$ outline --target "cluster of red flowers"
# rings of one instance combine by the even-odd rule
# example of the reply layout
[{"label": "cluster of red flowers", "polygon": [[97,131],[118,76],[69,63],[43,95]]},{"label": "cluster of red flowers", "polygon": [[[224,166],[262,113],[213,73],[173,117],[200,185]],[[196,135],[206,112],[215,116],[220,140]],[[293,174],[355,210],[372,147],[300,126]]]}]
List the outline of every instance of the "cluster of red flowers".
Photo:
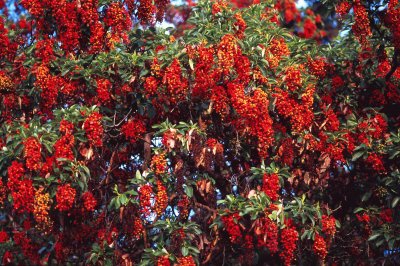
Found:
[{"label": "cluster of red flowers", "polygon": [[54,155],[56,159],[61,158],[72,160],[74,159],[74,155],[72,149],[74,145],[75,139],[73,135],[71,134],[65,134],[67,135],[63,135],[60,139],[58,139],[54,145]]},{"label": "cluster of red flowers", "polygon": [[155,210],[157,215],[160,216],[164,213],[165,210],[168,205],[168,196],[166,188],[161,181],[158,180],[157,183],[157,191],[155,201]]},{"label": "cluster of red flowers", "polygon": [[278,194],[280,187],[279,178],[277,174],[273,173],[274,174],[264,174],[263,177],[263,181],[262,190],[271,200],[272,201],[277,201],[279,197],[279,194]]},{"label": "cluster of red flowers", "polygon": [[156,95],[156,94],[159,84],[156,78],[152,76],[150,76],[145,79],[144,86],[143,85],[144,89],[145,95],[148,99],[149,98],[152,96]]},{"label": "cluster of red flowers", "polygon": [[385,172],[385,170],[386,170],[382,160],[382,157],[375,153],[370,153],[365,162],[371,167],[378,172]]},{"label": "cluster of red flowers", "polygon": [[152,157],[151,166],[152,170],[154,171],[155,175],[160,175],[164,174],[167,170],[167,165],[166,154],[164,153],[160,153],[158,154],[157,154]]},{"label": "cluster of red flowers", "polygon": [[335,235],[336,231],[336,222],[334,217],[325,215],[322,215],[321,224],[322,222],[322,232],[327,236],[332,237]]},{"label": "cluster of red flowers", "polygon": [[182,70],[178,59],[174,59],[170,66],[166,68],[164,74],[163,83],[166,87],[166,95],[168,95],[168,99],[171,105],[175,105],[180,102],[186,99],[187,93],[188,84],[186,79],[182,77]]},{"label": "cluster of red flowers", "polygon": [[224,1],[215,1],[212,6],[212,15],[214,16],[219,13],[224,9],[227,8],[227,3]]},{"label": "cluster of red flowers", "polygon": [[99,103],[104,104],[108,103],[111,100],[110,91],[112,85],[110,81],[107,79],[97,79],[96,82],[97,86],[96,90]]},{"label": "cluster of red flowers", "polygon": [[313,248],[315,254],[322,260],[324,260],[328,252],[327,251],[326,243],[323,237],[318,234],[316,234],[315,237]]},{"label": "cluster of red flowers", "polygon": [[320,78],[324,78],[326,74],[327,70],[327,65],[324,59],[323,58],[319,58],[313,59],[309,57],[308,59],[308,63],[307,65],[310,71],[310,73]]},{"label": "cluster of red flowers", "polygon": [[279,149],[282,163],[289,166],[292,166],[295,156],[294,146],[291,138],[287,138],[283,140],[280,148]]},{"label": "cluster of red flowers", "polygon": [[49,215],[50,208],[51,208],[50,204],[51,202],[49,193],[45,193],[43,187],[40,187],[35,193],[34,205],[34,209],[33,212],[34,218],[37,223],[37,228],[41,231],[47,233],[51,230],[53,223]]},{"label": "cluster of red flowers", "polygon": [[275,5],[275,9],[279,10],[277,11],[282,11],[284,12],[283,16],[286,23],[288,24],[296,20],[296,21],[300,19],[300,14],[296,6],[296,5],[295,1],[291,0],[279,0]]},{"label": "cluster of red flowers", "polygon": [[97,205],[97,201],[93,194],[89,191],[88,191],[84,193],[83,193],[82,197],[83,201],[83,204],[86,211],[94,211]]},{"label": "cluster of red flowers", "polygon": [[138,10],[138,17],[142,24],[149,24],[153,22],[153,15],[155,11],[155,7],[152,0],[142,0],[139,5]]},{"label": "cluster of red flowers", "polygon": [[221,86],[215,86],[212,88],[211,97],[211,101],[213,104],[213,109],[214,109],[216,113],[220,115],[222,119],[229,113],[228,98],[228,96],[225,88]]},{"label": "cluster of red flowers", "polygon": [[144,231],[144,227],[141,219],[136,217],[134,220],[132,228],[133,230],[132,234],[135,239],[140,239],[142,236]]},{"label": "cluster of red flowers", "polygon": [[312,123],[314,117],[314,113],[312,111],[312,102],[313,88],[311,87],[306,89],[309,90],[304,94],[307,95],[305,98],[310,100],[306,101],[303,100],[303,104],[299,103],[296,99],[287,92],[282,90],[279,88],[275,88],[275,93],[272,95],[277,99],[276,104],[277,111],[280,115],[289,120],[293,131],[296,132],[300,132],[309,127]]},{"label": "cluster of red flowers", "polygon": [[285,74],[284,80],[289,90],[293,92],[302,87],[302,75],[300,71],[297,67],[291,66],[286,69]]},{"label": "cluster of red flowers", "polygon": [[150,214],[152,205],[151,202],[151,200],[153,196],[153,189],[151,185],[147,184],[142,186],[141,186],[139,190],[140,209],[142,214],[146,216]]},{"label": "cluster of red flowers", "polygon": [[36,48],[35,55],[37,58],[42,60],[42,63],[47,64],[53,60],[55,59],[55,55],[53,49],[54,44],[54,40],[52,39],[46,39],[42,40],[39,40],[36,44]]},{"label": "cluster of red flowers", "polygon": [[300,33],[299,36],[305,38],[310,39],[314,36],[317,29],[317,27],[313,20],[310,18],[306,18],[304,21],[303,28],[303,32]]},{"label": "cluster of red flowers", "polygon": [[177,258],[178,262],[177,261],[177,266],[196,266],[196,264],[192,256],[187,256],[185,257],[179,257]]},{"label": "cluster of red flowers", "polygon": [[5,200],[7,196],[7,191],[2,180],[0,180],[0,207],[4,207],[3,206],[5,202]]},{"label": "cluster of red flowers", "polygon": [[351,9],[351,5],[347,0],[343,1],[336,5],[336,12],[339,16],[343,16],[347,14],[350,10]]},{"label": "cluster of red flowers", "polygon": [[0,71],[0,92],[2,93],[7,92],[11,92],[14,85],[11,79],[7,74],[2,71]]},{"label": "cluster of red flowers", "polygon": [[37,138],[33,137],[28,137],[24,142],[24,155],[26,162],[26,166],[29,170],[36,171],[40,169],[41,167],[41,160],[42,162],[41,153],[41,144]]},{"label": "cluster of red flowers", "polygon": [[76,194],[76,190],[69,184],[65,184],[67,185],[62,185],[58,186],[56,194],[56,202],[57,200],[56,208],[60,211],[70,211],[73,206],[75,199]]},{"label": "cluster of red flowers", "polygon": [[266,93],[260,89],[255,90],[252,97],[244,94],[244,89],[242,84],[228,83],[228,90],[230,94],[232,104],[239,115],[242,120],[243,118],[250,129],[250,134],[258,138],[258,149],[260,157],[265,158],[268,156],[268,149],[271,145],[273,141],[273,135],[272,120],[269,114],[268,108],[269,104],[268,97]]},{"label": "cluster of red flowers", "polygon": [[278,227],[276,223],[270,219],[265,217],[262,221],[261,229],[258,236],[257,237],[257,245],[260,247],[266,247],[269,251],[272,255],[273,254],[277,253],[279,249],[278,244]]},{"label": "cluster of red flowers", "polygon": [[74,125],[73,123],[63,119],[64,120],[61,120],[59,129],[60,133],[62,133],[66,135],[72,134],[72,133],[74,129]]},{"label": "cluster of red flowers", "polygon": [[390,0],[388,6],[388,10],[386,15],[384,19],[385,24],[387,24],[391,30],[393,42],[394,46],[398,49],[400,49],[400,31],[399,27],[400,19],[400,8],[398,5],[398,1],[396,0]]},{"label": "cluster of red flowers", "polygon": [[234,61],[237,50],[238,49],[236,40],[234,36],[230,34],[228,34],[223,36],[219,44],[217,49],[218,65],[220,69],[224,75],[227,75],[233,67],[234,65]]},{"label": "cluster of red flowers", "polygon": [[121,131],[125,138],[131,142],[129,143],[136,143],[136,142],[146,131],[146,127],[144,122],[138,118],[134,118],[136,119],[130,120],[121,127]]},{"label": "cluster of red flowers", "polygon": [[247,26],[245,22],[242,17],[241,13],[236,13],[234,17],[235,17],[236,21],[234,24],[234,25],[237,29],[236,31],[236,35],[239,39],[243,39],[244,37],[244,32]]},{"label": "cluster of red flowers", "polygon": [[157,10],[156,13],[156,20],[160,22],[163,20],[164,14],[166,10],[167,5],[170,3],[170,0],[155,0],[155,6]]},{"label": "cluster of red flowers", "polygon": [[229,235],[230,241],[235,244],[240,242],[242,238],[242,233],[240,228],[239,223],[240,218],[239,213],[233,213],[221,217],[221,219],[225,226],[224,228],[227,232]]},{"label": "cluster of red flowers", "polygon": [[180,200],[179,200],[177,205],[179,210],[180,216],[182,219],[186,219],[188,217],[189,213],[189,202],[190,204],[188,197],[186,195],[182,195],[184,196],[181,196]]},{"label": "cluster of red flowers", "polygon": [[385,209],[381,210],[381,211],[379,215],[380,218],[383,223],[393,223],[393,213],[392,209]]},{"label": "cluster of red flowers", "polygon": [[41,103],[43,104],[44,109],[48,112],[50,112],[52,107],[56,102],[58,96],[59,84],[59,80],[57,77],[50,75],[50,71],[48,66],[44,64],[37,66],[35,70],[36,74],[36,78],[35,85],[36,86],[41,89],[41,94],[40,94],[42,99]]},{"label": "cluster of red flowers", "polygon": [[367,11],[365,7],[361,2],[360,0],[355,0],[353,6],[353,8],[355,16],[355,21],[352,27],[354,34],[358,39],[361,44],[365,46],[367,45],[367,38],[372,35],[369,19]]},{"label": "cluster of red flowers", "polygon": [[21,248],[22,252],[22,254],[32,262],[32,264],[36,265],[40,264],[39,261],[39,251],[38,253],[39,248],[34,243],[33,244],[31,239],[30,239],[26,236],[26,232],[14,232],[13,235],[13,239],[15,244]]},{"label": "cluster of red flowers", "polygon": [[158,257],[156,262],[156,266],[169,266],[171,265],[169,260],[168,256],[160,256],[162,257]]},{"label": "cluster of red flowers", "polygon": [[283,261],[284,265],[288,266],[292,264],[291,263],[294,257],[294,252],[296,249],[296,243],[298,239],[298,233],[294,228],[290,227],[287,227],[281,230],[281,239],[280,241],[282,246],[282,250],[279,255]]},{"label": "cluster of red flowers", "polygon": [[0,243],[4,243],[8,241],[9,240],[9,236],[8,236],[7,232],[6,232],[2,230],[1,232],[0,230]]},{"label": "cluster of red flowers", "polygon": [[131,28],[132,22],[128,13],[121,3],[117,2],[114,2],[109,5],[105,15],[104,22],[106,26],[111,28],[111,36],[110,38],[112,43],[117,42],[121,39],[125,42],[129,40],[126,32]]},{"label": "cluster of red flowers", "polygon": [[267,48],[266,55],[266,59],[268,62],[270,67],[272,68],[276,68],[279,64],[283,56],[288,56],[290,53],[290,51],[286,44],[285,40],[282,38],[278,38],[271,40],[268,47]]},{"label": "cluster of red flowers", "polygon": [[196,63],[194,67],[194,72],[195,78],[193,87],[192,92],[192,97],[208,97],[209,90],[216,86],[217,79],[219,78],[219,70],[209,67],[214,65],[214,55],[215,51],[213,47],[205,47],[203,44],[198,47],[191,48],[197,52]]},{"label": "cluster of red flowers", "polygon": [[23,164],[14,160],[8,168],[8,181],[7,185],[11,192],[13,200],[13,208],[19,212],[24,212],[24,211],[29,213],[33,211],[34,201],[34,195],[35,193],[32,180],[28,179],[24,179],[25,170]]},{"label": "cluster of red flowers", "polygon": [[[73,123],[70,122],[66,120],[62,120],[60,123],[60,127],[59,130],[63,135],[58,139],[54,145],[54,156],[56,159],[61,158],[67,159],[71,161],[74,159],[74,155],[72,149],[74,145],[75,141],[75,139],[72,133],[73,133],[74,127]],[[43,169],[41,170],[46,170],[46,172],[50,172],[51,171],[51,167],[47,167],[50,169]],[[45,166],[52,166],[52,161],[51,164]]]},{"label": "cluster of red flowers", "polygon": [[101,124],[102,116],[102,115],[97,112],[92,112],[86,119],[83,124],[83,127],[85,131],[90,144],[95,146],[97,147],[101,147],[103,143],[102,140],[104,130]]}]

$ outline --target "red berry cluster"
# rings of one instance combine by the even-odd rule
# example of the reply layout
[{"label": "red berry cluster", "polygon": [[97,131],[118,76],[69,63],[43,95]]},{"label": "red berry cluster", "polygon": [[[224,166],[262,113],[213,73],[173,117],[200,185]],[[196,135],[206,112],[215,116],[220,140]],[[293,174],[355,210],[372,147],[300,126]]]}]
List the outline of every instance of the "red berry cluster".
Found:
[{"label": "red berry cluster", "polygon": [[240,242],[242,238],[242,234],[241,229],[239,223],[240,218],[239,213],[233,213],[221,217],[221,219],[225,226],[224,229],[228,232],[229,236],[231,243],[232,243],[236,244]]},{"label": "red berry cluster", "polygon": [[189,202],[190,204],[188,197],[185,195],[183,195],[178,202],[178,204],[177,205],[179,210],[180,216],[182,219],[186,219],[188,217],[189,211]]},{"label": "red berry cluster", "polygon": [[284,265],[289,266],[290,266],[292,261],[294,257],[294,252],[296,249],[296,243],[299,237],[298,233],[294,228],[290,227],[285,227],[281,232],[281,240],[280,240],[282,247],[282,249],[279,255],[283,261]]},{"label": "red berry cluster", "polygon": [[168,205],[168,196],[166,188],[161,181],[158,180],[157,183],[157,191],[155,201],[155,210],[158,216],[161,216],[164,212],[166,208]]},{"label": "red berry cluster", "polygon": [[108,103],[111,99],[110,90],[112,86],[111,82],[107,79],[98,79],[96,80],[97,88],[96,86],[97,96],[98,100],[100,104],[104,104]]},{"label": "red berry cluster", "polygon": [[82,194],[83,204],[86,211],[94,211],[97,205],[97,201],[93,194],[89,191],[86,192]]},{"label": "red berry cluster", "polygon": [[36,223],[37,221],[37,225],[36,227],[41,231],[48,233],[51,229],[53,222],[50,218],[49,214],[51,201],[49,193],[45,193],[43,187],[41,187],[35,192],[34,207],[33,213]]},{"label": "red berry cluster", "polygon": [[169,100],[171,105],[175,105],[180,102],[186,99],[188,86],[188,81],[182,75],[182,71],[181,66],[178,59],[174,59],[170,66],[166,67],[163,79],[163,84],[167,87],[165,92],[169,97],[168,102]]},{"label": "red berry cluster", "polygon": [[131,142],[131,143],[135,143],[146,131],[145,123],[141,120],[138,118],[134,118],[136,119],[130,120],[121,127],[121,131],[125,138]]},{"label": "red berry cluster", "polygon": [[57,203],[56,208],[60,211],[70,211],[73,206],[75,199],[76,193],[76,189],[72,188],[70,184],[65,184],[67,185],[62,185],[58,186],[56,194],[56,199]]},{"label": "red berry cluster", "polygon": [[40,169],[41,167],[41,160],[42,162],[41,153],[41,144],[37,138],[33,137],[28,137],[24,142],[24,155],[26,162],[26,166],[29,170],[36,171]]},{"label": "red berry cluster", "polygon": [[336,231],[336,221],[334,217],[325,215],[322,215],[322,221],[321,219],[322,227],[322,232],[327,236],[332,237],[335,235]]},{"label": "red berry cluster", "polygon": [[11,165],[9,166],[7,176],[8,174],[8,181],[7,185],[11,192],[13,200],[13,207],[16,211],[21,212],[27,212],[29,213],[33,211],[34,201],[34,196],[35,192],[33,186],[33,181],[29,179],[24,179],[25,169],[23,164],[16,161],[13,161]]},{"label": "red berry cluster", "polygon": [[160,153],[155,155],[152,158],[151,164],[151,168],[153,171],[155,175],[161,175],[167,172],[167,161],[165,157],[165,153]]},{"label": "red berry cluster", "polygon": [[93,113],[89,115],[86,119],[83,124],[83,127],[85,131],[90,144],[95,146],[100,148],[103,144],[102,139],[104,130],[101,123],[102,117],[102,115],[97,112],[93,112]]},{"label": "red berry cluster", "polygon": [[260,232],[257,232],[257,245],[260,247],[266,247],[269,251],[272,255],[273,254],[277,253],[279,248],[278,245],[278,227],[276,223],[270,219],[268,218],[264,218],[261,223]]},{"label": "red berry cluster", "polygon": [[135,218],[133,224],[133,230],[132,234],[134,238],[138,240],[139,239],[142,237],[144,230],[145,230],[142,222],[140,218]]},{"label": "red berry cluster", "polygon": [[314,252],[322,261],[326,259],[325,258],[328,252],[327,251],[326,243],[323,237],[316,233],[313,248]]},{"label": "red berry cluster", "polygon": [[280,187],[279,178],[277,174],[273,173],[274,174],[264,174],[263,177],[263,183],[262,190],[271,200],[272,201],[277,201],[279,197],[278,191],[279,193]]},{"label": "red berry cluster", "polygon": [[362,45],[367,46],[367,38],[372,35],[372,32],[370,27],[370,23],[368,15],[366,8],[361,2],[360,0],[355,0],[353,6],[353,8],[355,16],[355,21],[352,27],[354,34]]},{"label": "red berry cluster", "polygon": [[139,190],[139,197],[141,210],[142,214],[146,216],[150,214],[151,210],[151,200],[153,197],[153,189],[151,185],[147,184],[142,186],[141,186]]},{"label": "red berry cluster", "polygon": [[158,257],[156,262],[156,266],[169,266],[171,265],[168,256],[161,256],[163,257]]},{"label": "red berry cluster", "polygon": [[127,11],[121,3],[117,2],[114,2],[109,5],[105,15],[104,22],[107,27],[111,28],[111,35],[110,39],[114,42],[119,42],[121,39],[126,42],[128,41],[128,37],[126,32],[131,28],[132,24],[131,18]]},{"label": "red berry cluster", "polygon": [[177,261],[177,266],[196,266],[196,264],[192,256],[187,256],[185,257],[179,257],[177,258],[178,262]]},{"label": "red berry cluster", "polygon": [[245,31],[247,26],[245,21],[243,19],[241,13],[236,13],[234,17],[236,19],[236,23],[235,21],[234,25],[236,28],[236,35],[239,39],[243,39],[244,37],[244,31]]}]

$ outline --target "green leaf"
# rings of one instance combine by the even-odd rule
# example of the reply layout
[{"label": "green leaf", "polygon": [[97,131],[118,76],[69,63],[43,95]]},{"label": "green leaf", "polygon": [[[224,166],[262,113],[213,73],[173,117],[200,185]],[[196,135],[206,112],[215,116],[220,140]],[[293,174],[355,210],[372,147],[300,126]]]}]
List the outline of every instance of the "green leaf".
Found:
[{"label": "green leaf", "polygon": [[396,196],[398,197],[396,197],[392,200],[391,207],[394,208],[397,206],[400,200],[400,197]]},{"label": "green leaf", "polygon": [[364,155],[366,152],[365,150],[361,150],[363,151],[358,151],[354,153],[352,157],[352,161],[355,161]]},{"label": "green leaf", "polygon": [[187,196],[191,198],[192,196],[193,198],[193,187],[191,186],[185,186],[184,189]]},{"label": "green leaf", "polygon": [[381,236],[381,235],[382,234],[378,233],[376,234],[375,234],[369,237],[368,240],[369,241],[373,241],[377,239],[377,238]]},{"label": "green leaf", "polygon": [[185,257],[189,255],[189,249],[185,246],[184,245],[181,249],[182,255],[183,256]]}]

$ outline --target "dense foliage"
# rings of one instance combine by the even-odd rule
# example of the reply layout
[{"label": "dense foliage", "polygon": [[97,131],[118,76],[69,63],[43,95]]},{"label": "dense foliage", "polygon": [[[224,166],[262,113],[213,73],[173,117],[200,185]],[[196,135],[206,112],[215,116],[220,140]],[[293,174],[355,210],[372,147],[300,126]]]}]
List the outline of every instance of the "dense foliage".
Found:
[{"label": "dense foliage", "polygon": [[[400,7],[397,0],[319,1],[324,11],[320,15],[310,9],[298,10],[293,0],[214,2],[203,1],[183,7],[168,7],[168,0],[117,1],[107,0],[41,0],[0,1],[0,120],[0,253],[2,264],[19,265],[198,265],[307,265],[328,264],[367,265],[379,263],[397,263],[400,240],[399,208],[400,196]],[[154,27],[156,21],[162,21],[165,12],[167,19],[178,26],[177,31]],[[337,24],[336,35],[328,28]]]}]

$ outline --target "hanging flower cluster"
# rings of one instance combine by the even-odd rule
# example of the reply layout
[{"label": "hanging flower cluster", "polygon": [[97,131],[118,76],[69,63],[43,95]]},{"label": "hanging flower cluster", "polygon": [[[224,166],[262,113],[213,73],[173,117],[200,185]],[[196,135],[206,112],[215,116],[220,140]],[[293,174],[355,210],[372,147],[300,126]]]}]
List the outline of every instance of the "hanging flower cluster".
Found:
[{"label": "hanging flower cluster", "polygon": [[89,115],[86,119],[83,124],[83,128],[85,131],[90,144],[95,146],[100,148],[103,144],[102,139],[104,130],[101,124],[102,116],[102,115],[97,112],[93,112],[93,113]]},{"label": "hanging flower cluster", "polygon": [[284,265],[285,265],[289,266],[293,260],[295,255],[294,252],[296,249],[296,243],[298,239],[298,232],[292,227],[286,227],[288,228],[284,228],[281,232],[281,239],[280,241],[282,246],[282,250],[279,254],[279,255],[283,261]]},{"label": "hanging flower cluster", "polygon": [[151,166],[152,169],[156,175],[161,175],[167,172],[167,165],[166,154],[164,153],[160,153],[158,154],[157,154],[152,157]]},{"label": "hanging flower cluster", "polygon": [[152,209],[152,205],[151,201],[153,197],[153,189],[151,185],[147,184],[140,187],[139,193],[140,209],[142,214],[146,216],[149,215]]},{"label": "hanging flower cluster", "polygon": [[279,249],[278,240],[278,232],[279,232],[277,224],[275,222],[268,218],[264,218],[262,221],[261,228],[260,232],[257,232],[257,245],[261,247],[266,247],[269,251],[272,255],[273,254],[277,253]]},{"label": "hanging flower cluster", "polygon": [[62,185],[58,186],[56,196],[56,201],[57,203],[56,208],[60,211],[70,211],[73,206],[75,200],[76,192],[76,190],[69,184],[65,184],[67,185]]},{"label": "hanging flower cluster", "polygon": [[163,214],[168,205],[168,195],[165,187],[161,181],[157,181],[157,192],[155,198],[155,210],[157,215],[160,216]]},{"label": "hanging flower cluster", "polygon": [[315,237],[313,248],[315,254],[323,261],[325,258],[327,254],[327,249],[325,241],[323,237],[318,234],[316,234]]},{"label": "hanging flower cluster", "polygon": [[355,0],[353,6],[353,8],[355,16],[355,22],[352,27],[354,34],[362,45],[366,46],[368,43],[367,44],[368,39],[372,34],[370,26],[369,19],[367,11],[365,7],[361,2],[360,0]]},{"label": "hanging flower cluster", "polygon": [[42,156],[41,155],[41,145],[37,138],[33,137],[28,137],[24,142],[24,156],[26,160],[26,166],[29,170],[36,171],[40,169],[41,167]]},{"label": "hanging flower cluster", "polygon": [[263,177],[262,191],[272,200],[270,201],[274,201],[278,200],[279,196],[279,194],[278,193],[280,189],[279,178],[277,174],[264,174]]},{"label": "hanging flower cluster", "polygon": [[229,214],[221,217],[222,222],[224,223],[225,227],[224,227],[229,236],[231,243],[238,243],[241,241],[242,237],[242,233],[239,225],[240,217],[238,213],[232,213],[234,214]]},{"label": "hanging flower cluster", "polygon": [[34,206],[33,214],[36,222],[37,222],[37,228],[41,231],[48,232],[52,229],[53,222],[49,216],[50,206],[51,201],[49,193],[45,193],[43,187],[38,188],[35,193]]},{"label": "hanging flower cluster", "polygon": [[134,118],[136,119],[130,120],[121,127],[121,131],[125,138],[131,142],[129,143],[136,143],[136,141],[142,137],[142,136],[146,131],[145,123],[141,120],[138,118]]},{"label": "hanging flower cluster", "polygon": [[97,201],[93,194],[89,191],[87,191],[82,195],[83,203],[84,207],[86,211],[94,211],[97,205]]}]

